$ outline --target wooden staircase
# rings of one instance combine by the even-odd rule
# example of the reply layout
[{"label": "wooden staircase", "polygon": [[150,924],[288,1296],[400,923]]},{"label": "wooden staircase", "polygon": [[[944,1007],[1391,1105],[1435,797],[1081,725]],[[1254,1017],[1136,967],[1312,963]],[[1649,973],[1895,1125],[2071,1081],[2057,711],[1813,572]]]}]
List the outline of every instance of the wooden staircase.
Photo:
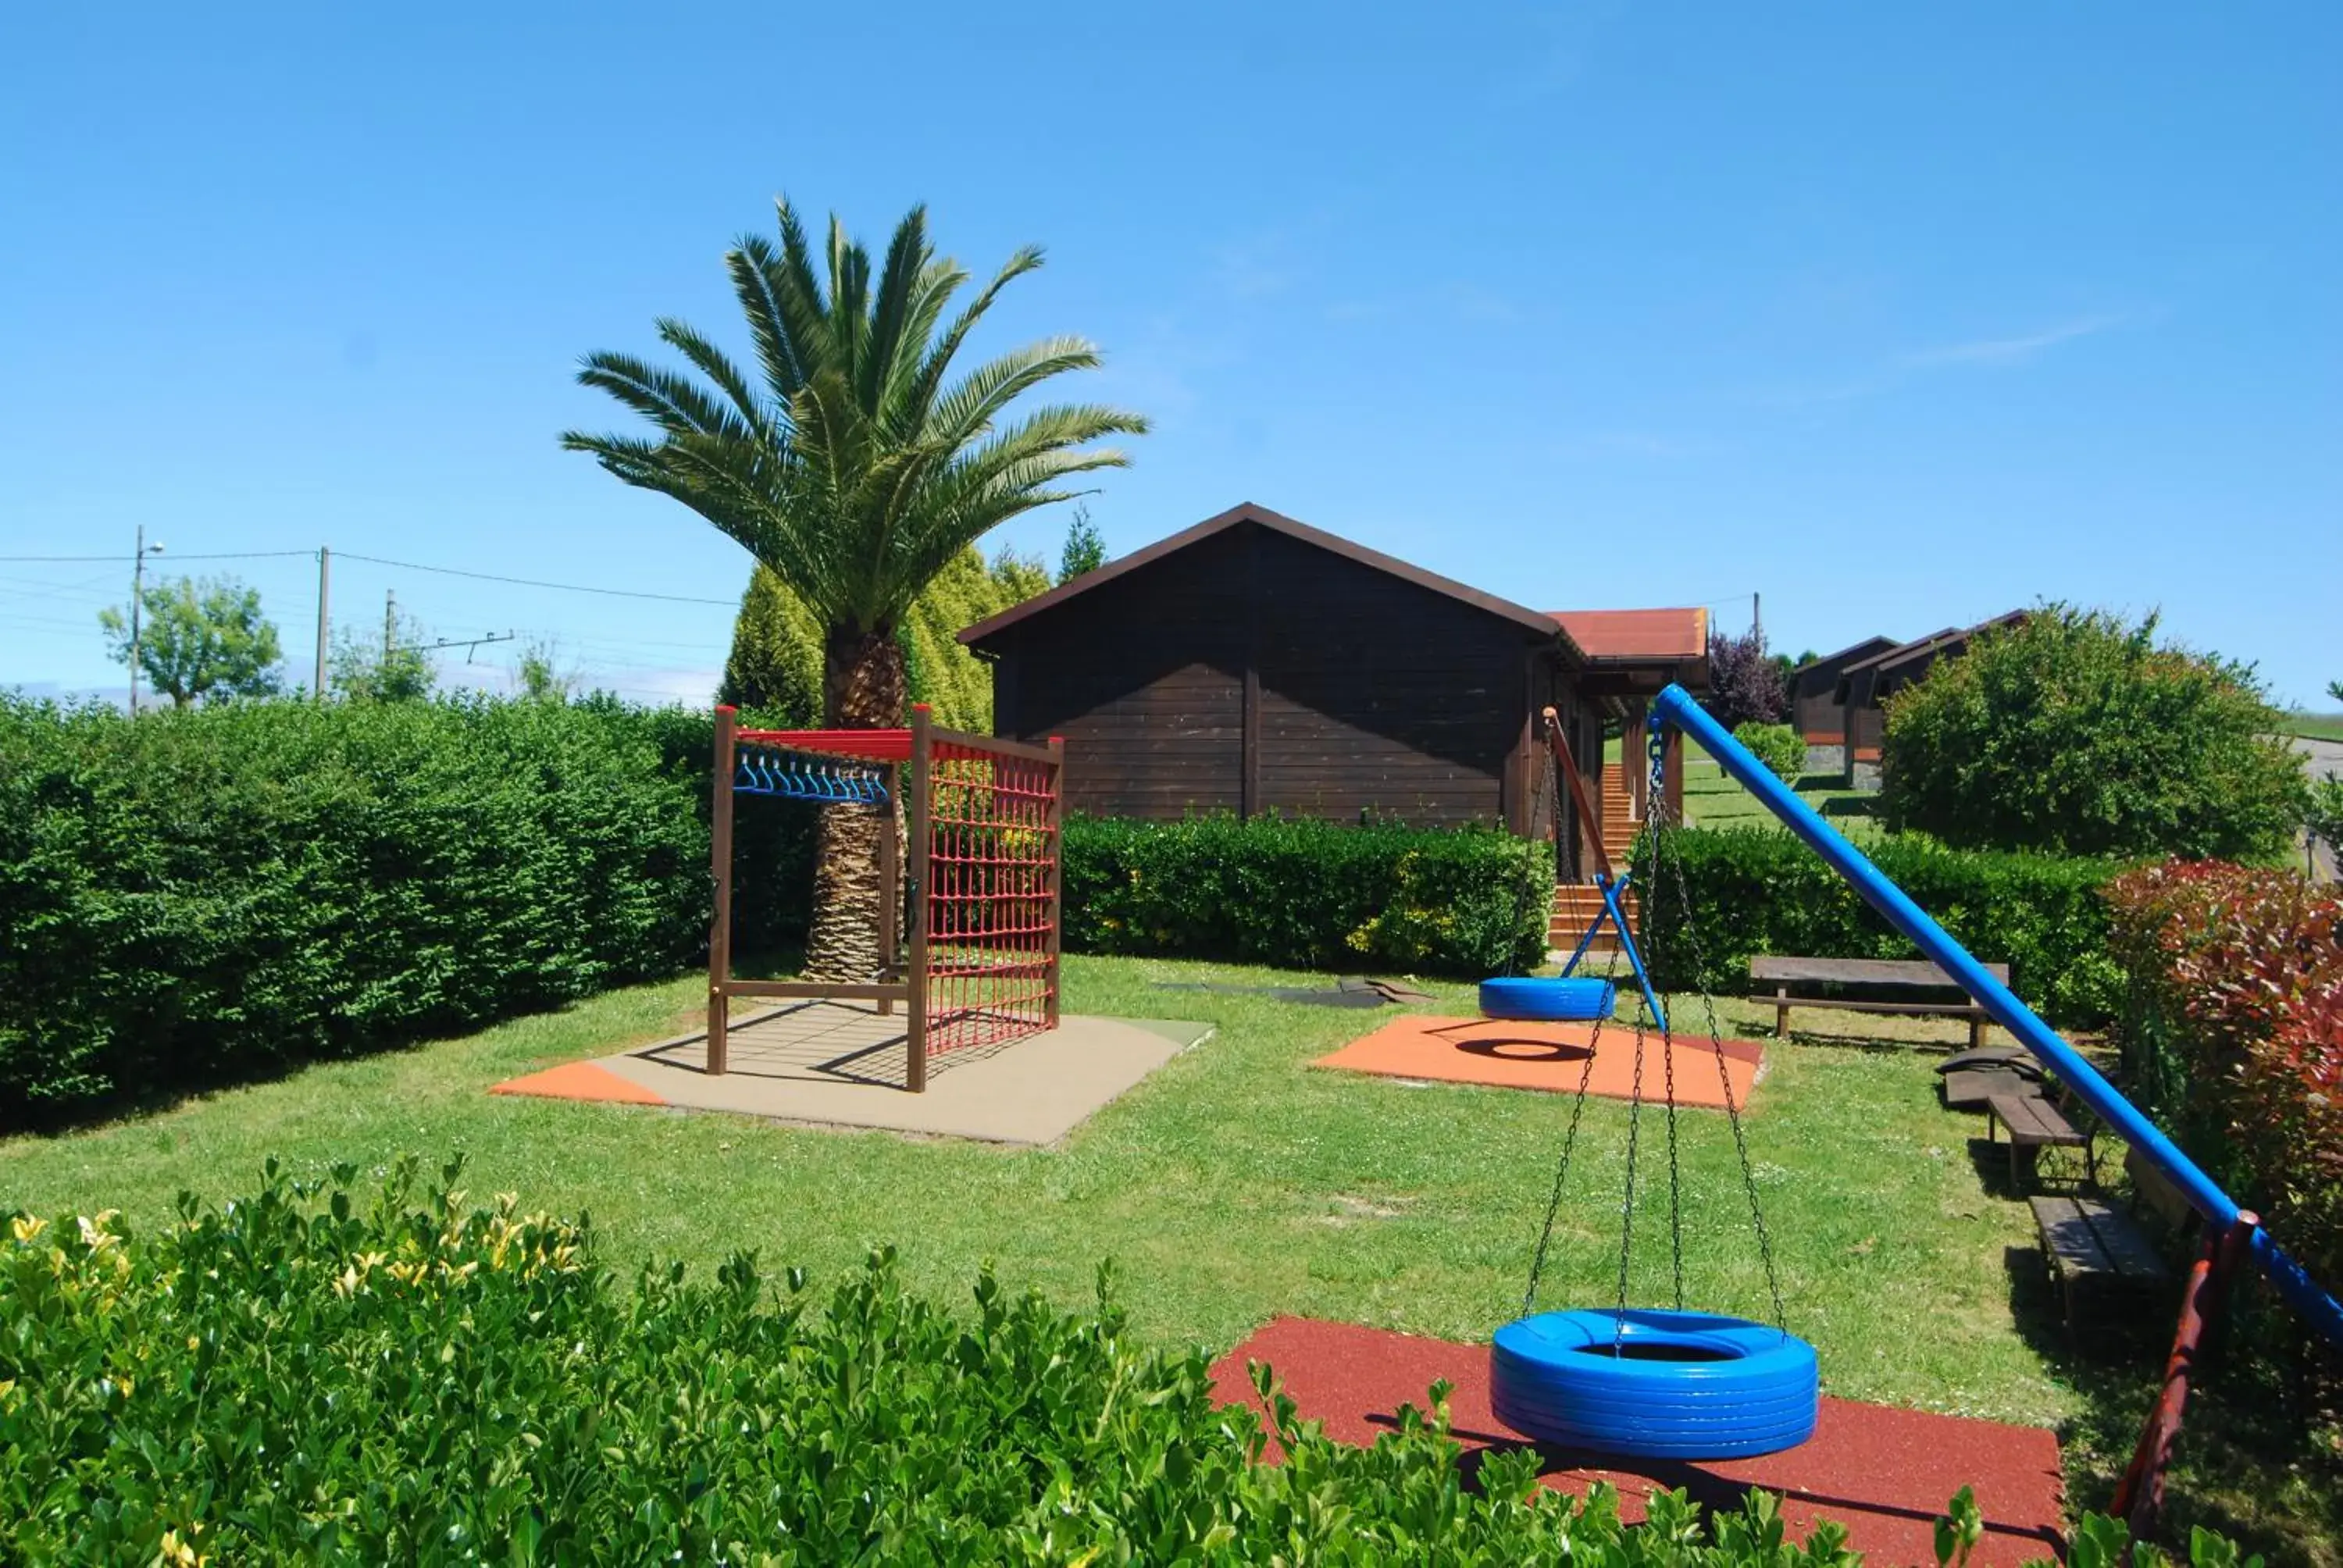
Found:
[{"label": "wooden staircase", "polygon": [[[1592,884],[1564,884],[1557,887],[1549,926],[1549,947],[1567,955],[1604,908],[1599,890]],[[1607,922],[1589,950],[1591,953],[1605,954],[1618,951],[1617,937]],[[1636,898],[1632,890],[1622,904],[1631,923],[1638,919]]]},{"label": "wooden staircase", "polygon": [[1632,804],[1627,777],[1623,764],[1607,761],[1604,766],[1600,785],[1601,803],[1600,807],[1604,848],[1616,870],[1626,870],[1639,824],[1632,819]]},{"label": "wooden staircase", "polygon": [[[1629,789],[1624,766],[1614,762],[1604,764],[1600,782],[1602,829],[1604,849],[1617,872],[1626,871],[1638,825],[1632,818]],[[1603,909],[1600,890],[1590,882],[1557,886],[1549,924],[1549,946],[1567,955]],[[1607,925],[1590,948],[1592,953],[1608,954],[1618,950],[1617,938]],[[1635,896],[1631,890],[1623,905],[1631,922],[1638,918]]]}]

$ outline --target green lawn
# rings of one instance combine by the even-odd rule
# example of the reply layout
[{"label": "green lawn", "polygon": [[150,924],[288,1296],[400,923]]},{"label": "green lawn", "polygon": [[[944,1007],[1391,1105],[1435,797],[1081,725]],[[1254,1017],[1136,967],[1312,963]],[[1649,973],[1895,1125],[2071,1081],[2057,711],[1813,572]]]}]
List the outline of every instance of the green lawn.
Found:
[{"label": "green lawn", "polygon": [[2298,711],[2284,715],[2284,733],[2315,739],[2343,741],[2343,712],[2318,713]]},{"label": "green lawn", "polygon": [[[1304,1313],[1474,1340],[1513,1315],[1570,1103],[1561,1096],[1388,1081],[1308,1069],[1305,1062],[1373,1024],[1359,1014],[1239,995],[1156,990],[1153,980],[1269,975],[1164,961],[1069,960],[1069,1006],[1080,1011],[1209,1019],[1219,1031],[1078,1131],[1061,1149],[1012,1151],[957,1141],[802,1130],[720,1115],[488,1096],[488,1085],[518,1072],[659,1037],[687,1019],[699,988],[694,980],[626,990],[460,1040],[310,1070],[87,1131],[0,1141],[0,1207],[58,1214],[119,1206],[138,1224],[164,1222],[181,1188],[217,1200],[246,1188],[269,1153],[312,1172],[340,1158],[381,1167],[403,1151],[468,1153],[471,1191],[518,1190],[528,1205],[590,1214],[614,1261],[672,1256],[702,1269],[739,1248],[835,1276],[877,1241],[894,1241],[918,1285],[956,1297],[987,1259],[1009,1280],[1079,1305],[1100,1259],[1113,1259],[1141,1332],[1224,1348],[1275,1312]],[[1932,1060],[1916,1053],[1777,1042],[1746,1129],[1793,1328],[1816,1343],[1832,1394],[2065,1428],[2080,1502],[2100,1501],[2145,1400],[2145,1355],[2070,1375],[2039,1284],[2025,1205],[1995,1191],[1976,1122],[1935,1106]],[[1722,1116],[1686,1111],[1681,1125],[1687,1300],[1705,1308],[1770,1316],[1730,1136]],[[1544,1300],[1600,1304],[1613,1296],[1626,1109],[1590,1102]],[[1637,1294],[1665,1297],[1664,1211],[1656,1181],[1638,1206]],[[1441,1010],[1470,1011],[1466,989],[1441,987]],[[1763,1014],[1726,1003],[1727,1027],[1748,1030]],[[1646,1154],[1664,1148],[1647,1112]]]},{"label": "green lawn", "polygon": [[[1690,825],[1713,828],[1745,826],[1780,828],[1776,818],[1711,759],[1688,755],[1684,766],[1685,816]],[[1825,817],[1840,831],[1859,843],[1879,836],[1880,829],[1874,812],[1877,795],[1840,787],[1838,775],[1809,775],[1795,785],[1800,799]]]}]

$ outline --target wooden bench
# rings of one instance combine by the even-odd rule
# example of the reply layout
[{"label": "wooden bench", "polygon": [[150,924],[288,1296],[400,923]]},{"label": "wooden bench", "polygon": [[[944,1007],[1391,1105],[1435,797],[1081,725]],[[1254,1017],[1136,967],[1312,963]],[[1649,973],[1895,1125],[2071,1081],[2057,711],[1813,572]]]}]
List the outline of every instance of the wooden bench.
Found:
[{"label": "wooden bench", "polygon": [[1941,1093],[1946,1108],[1952,1111],[1986,1111],[1994,1095],[2040,1095],[2038,1082],[2007,1068],[1981,1068],[1946,1073],[1941,1080]]},{"label": "wooden bench", "polygon": [[2047,1265],[2060,1287],[2065,1320],[2070,1332],[2076,1327],[2079,1303],[2085,1295],[2116,1290],[2152,1290],[2167,1282],[2172,1275],[2163,1258],[2128,1215],[2100,1200],[2077,1196],[2035,1196],[2029,1201]]},{"label": "wooden bench", "polygon": [[[1854,986],[1900,992],[1960,990],[1957,983],[1936,964],[1924,960],[1845,960],[1758,955],[1748,961],[1754,996],[1765,1000],[1757,988],[1771,984],[1777,1013],[1776,1036],[1787,1038],[1789,1011],[1793,1007],[1825,1008],[1883,1013],[1954,1016],[1969,1020],[1969,1048],[1982,1047],[1989,1015],[1971,998],[1949,1000],[1879,1000],[1802,994],[1792,988]],[[2006,985],[2009,970],[2006,964],[1984,965],[1998,980]]]},{"label": "wooden bench", "polygon": [[2087,1178],[2091,1185],[2097,1185],[2094,1133],[2076,1129],[2061,1112],[2038,1092],[1991,1094],[1986,1101],[1989,1141],[1995,1141],[1995,1128],[2006,1129],[2009,1135],[2011,1178],[2014,1190],[2024,1192],[2036,1173],[2039,1151],[2046,1147],[2072,1147],[2083,1150]]}]

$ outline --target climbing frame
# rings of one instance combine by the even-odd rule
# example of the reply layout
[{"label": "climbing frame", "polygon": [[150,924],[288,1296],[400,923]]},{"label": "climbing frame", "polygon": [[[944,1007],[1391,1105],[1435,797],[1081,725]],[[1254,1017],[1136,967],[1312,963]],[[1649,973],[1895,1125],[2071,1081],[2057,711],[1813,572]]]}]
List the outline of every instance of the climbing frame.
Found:
[{"label": "climbing frame", "polygon": [[[1059,1017],[1063,745],[1057,738],[1042,747],[939,729],[920,704],[902,729],[761,730],[739,729],[733,708],[717,708],[711,849],[716,895],[709,958],[707,1072],[725,1073],[730,998],[764,997],[872,1002],[881,1017],[906,1009],[907,1089],[923,1091],[930,1057],[1009,1042],[1057,1026]],[[880,812],[879,971],[863,981],[745,980],[730,975],[733,812],[739,794],[812,800],[828,809]]]}]

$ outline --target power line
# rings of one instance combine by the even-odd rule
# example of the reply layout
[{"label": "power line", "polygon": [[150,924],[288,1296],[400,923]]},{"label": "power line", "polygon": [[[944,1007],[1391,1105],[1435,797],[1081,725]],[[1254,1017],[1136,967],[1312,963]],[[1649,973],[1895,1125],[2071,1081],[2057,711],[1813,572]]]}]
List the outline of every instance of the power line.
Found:
[{"label": "power line", "polygon": [[377,558],[351,552],[337,552],[341,558],[397,568],[457,577],[503,584],[630,598],[734,608],[737,600],[663,594],[533,579]]},{"label": "power line", "polygon": [[[313,549],[247,552],[168,553],[167,558],[174,561],[180,560],[250,559],[297,557],[315,558],[317,552]],[[105,555],[87,555],[0,556],[0,562],[30,563],[114,562],[120,558],[117,552]]]}]

